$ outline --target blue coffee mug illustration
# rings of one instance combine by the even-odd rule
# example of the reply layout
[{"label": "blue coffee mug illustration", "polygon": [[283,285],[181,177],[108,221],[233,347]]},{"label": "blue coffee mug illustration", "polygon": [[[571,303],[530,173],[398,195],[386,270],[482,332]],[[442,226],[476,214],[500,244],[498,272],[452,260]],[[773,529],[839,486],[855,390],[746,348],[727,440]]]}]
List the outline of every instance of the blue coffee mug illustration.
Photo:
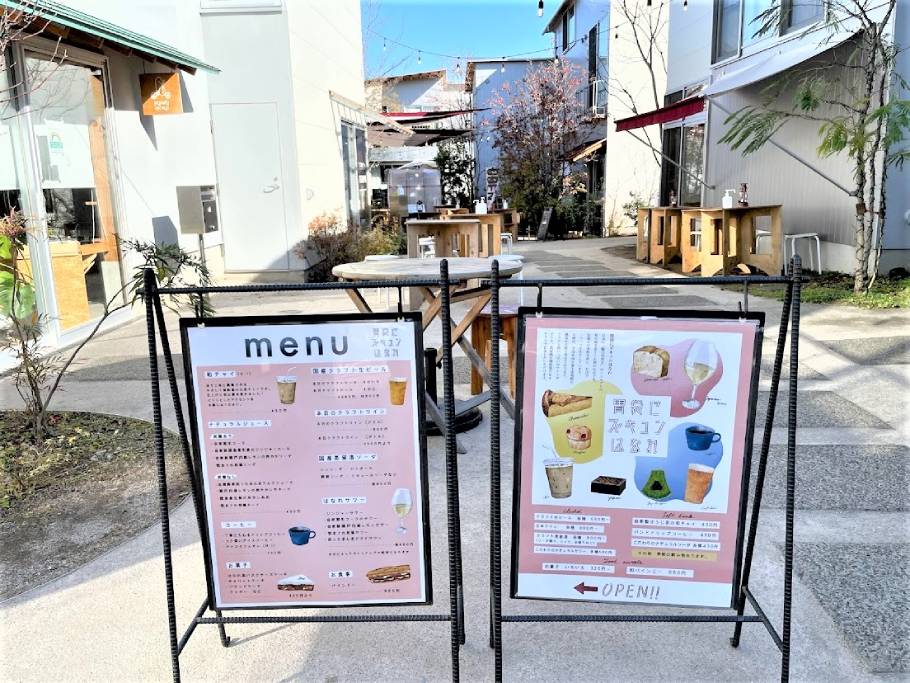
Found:
[{"label": "blue coffee mug illustration", "polygon": [[720,441],[721,435],[709,427],[695,425],[688,427],[685,430],[687,446],[692,450],[701,451],[709,449],[712,444]]},{"label": "blue coffee mug illustration", "polygon": [[316,536],[316,531],[304,526],[294,526],[288,530],[291,541],[296,545],[306,545],[310,540]]}]

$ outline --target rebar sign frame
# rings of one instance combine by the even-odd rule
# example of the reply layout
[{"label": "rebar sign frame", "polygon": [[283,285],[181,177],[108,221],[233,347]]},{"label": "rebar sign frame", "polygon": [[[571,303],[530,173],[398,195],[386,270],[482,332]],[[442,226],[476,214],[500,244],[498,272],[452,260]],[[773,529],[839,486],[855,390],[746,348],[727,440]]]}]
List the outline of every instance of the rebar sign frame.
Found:
[{"label": "rebar sign frame", "polygon": [[604,311],[520,308],[518,315],[518,416],[515,427],[511,597],[730,608],[733,604],[741,553],[751,438],[764,315],[694,311]]},{"label": "rebar sign frame", "polygon": [[210,601],[218,609],[322,607],[432,603],[429,526],[423,405],[422,350],[419,315],[375,314],[342,316],[300,316],[182,319],[181,333],[195,457],[206,524],[204,546]]}]

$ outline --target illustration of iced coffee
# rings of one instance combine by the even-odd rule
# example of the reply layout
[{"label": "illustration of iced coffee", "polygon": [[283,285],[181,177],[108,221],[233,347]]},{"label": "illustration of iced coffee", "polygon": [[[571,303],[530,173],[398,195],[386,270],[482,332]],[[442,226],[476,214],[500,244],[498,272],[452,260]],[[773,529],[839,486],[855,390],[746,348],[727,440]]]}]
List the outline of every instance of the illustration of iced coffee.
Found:
[{"label": "illustration of iced coffee", "polygon": [[407,384],[407,377],[392,377],[389,381],[390,401],[392,405],[401,406],[405,403]]},{"label": "illustration of iced coffee", "polygon": [[276,378],[277,386],[280,402],[287,405],[294,404],[296,391],[297,377],[293,375],[283,375]]},{"label": "illustration of iced coffee", "polygon": [[714,468],[698,463],[691,463],[688,467],[686,485],[684,498],[685,502],[700,504],[702,503],[710,488],[713,478],[714,472]]},{"label": "illustration of iced coffee", "polygon": [[567,498],[571,496],[572,492],[573,467],[574,461],[567,458],[552,458],[544,461],[544,465],[548,481],[550,492],[553,498]]}]

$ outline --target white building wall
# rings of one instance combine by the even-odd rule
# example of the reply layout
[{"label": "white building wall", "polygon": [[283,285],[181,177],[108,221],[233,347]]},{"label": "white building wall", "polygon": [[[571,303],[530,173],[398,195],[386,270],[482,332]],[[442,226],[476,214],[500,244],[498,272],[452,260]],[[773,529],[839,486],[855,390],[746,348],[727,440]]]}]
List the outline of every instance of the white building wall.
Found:
[{"label": "white building wall", "polygon": [[333,0],[333,2],[286,2],[291,56],[291,80],[294,102],[294,127],[296,139],[299,189],[301,200],[301,227],[294,239],[304,239],[308,222],[323,212],[345,215],[344,177],[340,131],[342,120],[361,126],[365,124],[361,113],[351,108],[340,106],[330,98],[330,90],[362,106],[365,100],[363,60],[362,55],[360,6],[358,0]]},{"label": "white building wall", "polygon": [[693,0],[688,3],[688,8],[684,9],[681,2],[669,2],[666,93],[671,93],[708,79],[711,69],[713,3],[709,0]]},{"label": "white building wall", "polygon": [[[198,237],[180,235],[176,186],[216,185],[209,112],[209,97],[205,71],[192,74],[180,71],[184,114],[150,117],[141,115],[139,74],[169,71],[164,66],[107,49],[108,75],[113,107],[108,114],[112,124],[108,134],[109,153],[114,161],[110,170],[120,237],[167,242],[176,241],[189,252],[198,251]],[[148,0],[140,4],[126,3],[116,0],[67,0],[67,5],[123,27],[151,37],[204,61],[203,36],[197,4],[178,0]],[[125,254],[124,265],[127,274],[135,264],[135,258]],[[219,249],[213,248],[206,251],[216,267]],[[209,235],[206,244],[217,244],[217,235]]]}]

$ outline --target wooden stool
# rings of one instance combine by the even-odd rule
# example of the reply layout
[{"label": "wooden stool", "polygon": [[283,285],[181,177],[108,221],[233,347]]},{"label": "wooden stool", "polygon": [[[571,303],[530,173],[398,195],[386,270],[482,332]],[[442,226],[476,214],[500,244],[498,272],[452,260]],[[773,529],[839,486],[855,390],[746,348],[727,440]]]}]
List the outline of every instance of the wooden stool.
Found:
[{"label": "wooden stool", "polygon": [[[511,396],[515,397],[516,379],[515,365],[516,357],[515,347],[517,336],[517,310],[513,307],[503,307],[500,314],[501,326],[501,338],[507,343],[509,371],[509,385]],[[492,367],[491,318],[491,311],[487,306],[473,321],[471,327],[471,343],[475,350],[483,353],[485,362],[488,369]],[[484,383],[483,379],[479,372],[472,366],[471,373],[471,394],[475,395],[482,392]]]}]

